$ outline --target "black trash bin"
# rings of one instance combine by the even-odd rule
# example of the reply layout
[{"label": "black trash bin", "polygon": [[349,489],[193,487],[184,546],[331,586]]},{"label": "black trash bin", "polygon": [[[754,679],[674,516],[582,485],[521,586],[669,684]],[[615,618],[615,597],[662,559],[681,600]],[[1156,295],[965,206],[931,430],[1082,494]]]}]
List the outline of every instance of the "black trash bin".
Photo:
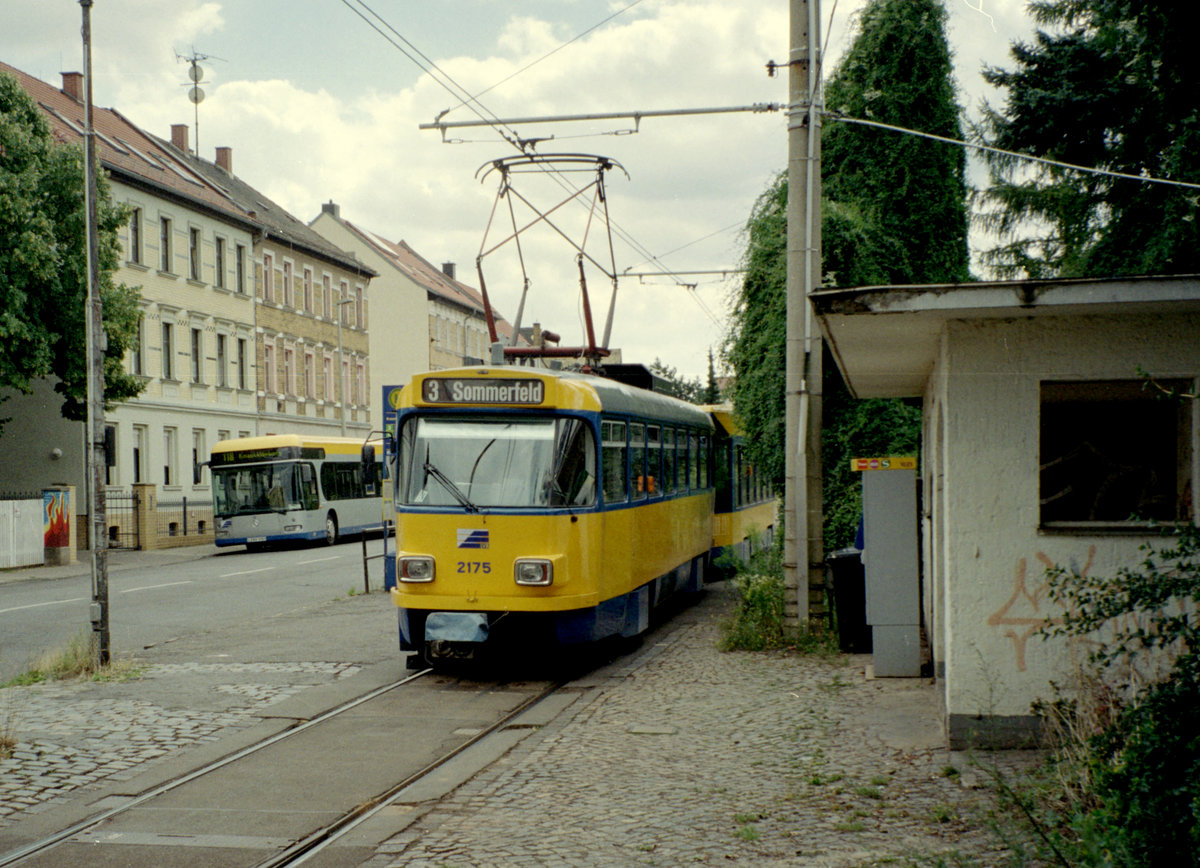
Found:
[{"label": "black trash bin", "polygon": [[832,577],[833,600],[840,650],[846,653],[870,653],[872,649],[871,631],[866,620],[865,591],[865,577],[860,550],[855,548],[844,548],[833,552],[827,557],[826,562]]}]

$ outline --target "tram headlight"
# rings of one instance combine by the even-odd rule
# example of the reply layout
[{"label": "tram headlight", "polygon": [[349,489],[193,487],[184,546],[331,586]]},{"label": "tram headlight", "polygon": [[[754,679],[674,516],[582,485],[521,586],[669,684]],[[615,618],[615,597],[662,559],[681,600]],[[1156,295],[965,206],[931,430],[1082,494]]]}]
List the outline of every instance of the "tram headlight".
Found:
[{"label": "tram headlight", "polygon": [[403,556],[398,559],[398,568],[397,573],[400,581],[412,583],[432,582],[435,576],[434,558],[426,556]]},{"label": "tram headlight", "polygon": [[553,567],[551,561],[544,559],[523,558],[516,560],[514,568],[514,576],[516,584],[527,586],[547,586],[552,584],[553,578]]}]

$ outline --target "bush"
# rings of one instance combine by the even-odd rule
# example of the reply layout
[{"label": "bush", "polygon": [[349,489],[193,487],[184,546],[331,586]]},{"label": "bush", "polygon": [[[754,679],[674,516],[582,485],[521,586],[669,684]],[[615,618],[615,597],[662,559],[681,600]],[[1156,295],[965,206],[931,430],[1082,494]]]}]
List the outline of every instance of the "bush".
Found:
[{"label": "bush", "polygon": [[[1196,622],[1196,604],[1200,587],[1200,531],[1188,524],[1172,530],[1176,538],[1158,548],[1143,544],[1144,559],[1137,567],[1120,569],[1115,577],[1099,578],[1057,567],[1048,571],[1051,598],[1065,607],[1061,621],[1042,630],[1048,635],[1096,638],[1097,630],[1102,640],[1088,660],[1095,673],[1091,695],[1102,695],[1109,708],[1095,732],[1077,731],[1074,744],[1059,749],[1060,759],[1072,748],[1076,757],[1071,763],[1081,790],[1071,794],[1071,807],[1061,818],[1075,864],[1127,866],[1200,866],[1200,659],[1200,626]],[[1053,704],[1059,720],[1079,711],[1077,702]]]}]

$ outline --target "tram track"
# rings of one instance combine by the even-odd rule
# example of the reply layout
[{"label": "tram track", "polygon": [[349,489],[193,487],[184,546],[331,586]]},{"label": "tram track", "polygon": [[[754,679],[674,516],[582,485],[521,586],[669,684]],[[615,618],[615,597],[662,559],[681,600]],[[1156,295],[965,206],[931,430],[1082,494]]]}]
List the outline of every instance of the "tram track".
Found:
[{"label": "tram track", "polygon": [[[277,868],[301,864],[395,803],[405,792],[561,689],[563,681],[523,682],[522,695],[513,696],[512,685],[500,683],[469,687],[460,679],[442,679],[439,686],[425,686],[424,696],[407,705],[388,696],[406,684],[419,688],[434,672],[426,669],[380,686],[260,741],[198,767],[40,839],[0,855],[0,868],[11,866],[109,864],[93,860],[96,844],[111,852],[119,844],[145,844],[154,837],[153,846],[126,847],[130,865],[156,865],[153,850],[187,845],[204,848],[203,841],[220,838],[224,843],[223,864],[244,864],[249,868]],[[207,780],[226,774],[252,793],[257,782],[268,799],[269,783],[253,779],[265,769],[289,765],[289,757],[319,751],[321,727],[342,726],[336,745],[345,745],[344,733],[356,731],[344,718],[372,721],[372,704],[390,702],[388,709],[374,711],[377,728],[400,709],[406,713],[428,706],[432,700],[443,706],[447,728],[459,720],[480,725],[440,734],[441,745],[438,737],[427,738],[427,756],[413,756],[413,767],[381,788],[345,787],[356,796],[350,809],[331,809],[318,799],[311,805],[270,808],[281,816],[295,815],[304,826],[302,833],[293,821],[290,833],[285,822],[268,845],[266,836],[177,832],[190,819],[203,829],[235,822],[233,816],[204,817],[216,810],[201,796],[193,803],[163,807],[164,802],[187,800],[190,789],[203,789]],[[373,762],[372,748],[346,745],[345,756],[334,750],[312,760],[311,777],[319,780],[320,773],[348,778],[355,774],[354,763]],[[253,816],[241,816],[245,832],[256,828]],[[307,749],[291,748],[287,742],[304,742],[307,736],[313,740]],[[137,831],[148,823],[151,829],[162,826],[161,833]],[[265,809],[261,806],[243,811],[248,815]],[[397,737],[397,750],[402,750],[405,738]],[[380,757],[378,763],[387,764],[394,757]],[[276,851],[262,859],[262,848]],[[499,696],[500,701],[484,702],[482,698]],[[397,719],[397,730],[408,720]],[[278,840],[289,841],[280,850]],[[199,857],[189,864],[204,864]],[[230,849],[238,858],[229,860]],[[331,820],[320,815],[337,814]],[[281,752],[271,760],[272,751]]]}]

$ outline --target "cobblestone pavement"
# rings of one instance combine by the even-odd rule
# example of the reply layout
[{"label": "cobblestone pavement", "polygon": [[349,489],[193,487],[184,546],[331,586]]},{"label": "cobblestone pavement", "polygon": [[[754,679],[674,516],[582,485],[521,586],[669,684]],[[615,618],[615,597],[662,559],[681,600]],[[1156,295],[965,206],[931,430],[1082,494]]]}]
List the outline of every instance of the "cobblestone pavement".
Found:
[{"label": "cobblestone pavement", "polygon": [[579,866],[713,864],[856,866],[879,864],[936,864],[937,857],[977,866],[1000,864],[1004,856],[973,815],[987,803],[986,790],[963,787],[961,776],[946,773],[950,757],[941,747],[935,688],[925,679],[866,679],[868,657],[810,658],[717,652],[719,622],[730,606],[728,591],[718,591],[681,618],[691,621],[648,652],[644,665],[632,666],[587,693],[567,712],[467,783],[378,850],[370,868],[505,865]]},{"label": "cobblestone pavement", "polygon": [[[76,789],[105,781],[126,780],[143,764],[198,743],[218,740],[222,734],[251,725],[266,707],[308,687],[353,675],[360,668],[353,663],[192,663],[151,665],[134,681],[122,684],[50,683],[0,689],[0,737],[8,730],[17,741],[10,758],[0,760],[0,827],[13,823],[22,812],[46,809]],[[189,697],[185,707],[166,707],[137,697],[149,683],[183,677],[197,686],[197,693]]]}]

